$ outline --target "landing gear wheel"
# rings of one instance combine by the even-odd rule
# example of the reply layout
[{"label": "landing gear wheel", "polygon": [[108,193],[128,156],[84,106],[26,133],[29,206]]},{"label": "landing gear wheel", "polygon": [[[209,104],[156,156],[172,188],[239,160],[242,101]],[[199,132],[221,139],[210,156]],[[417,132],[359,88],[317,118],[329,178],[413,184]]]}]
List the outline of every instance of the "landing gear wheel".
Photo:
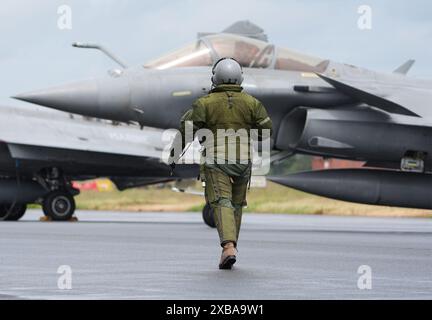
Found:
[{"label": "landing gear wheel", "polygon": [[202,213],[203,219],[206,224],[207,225],[212,228],[216,228],[216,226],[214,218],[214,212],[210,205],[207,202],[202,211]]},{"label": "landing gear wheel", "polygon": [[10,206],[11,205],[4,204],[0,204],[0,219],[1,221],[5,221],[9,212]]},{"label": "landing gear wheel", "polygon": [[27,209],[27,205],[25,204],[16,204],[13,209],[9,216],[6,220],[9,221],[17,221],[21,219],[24,215],[25,214]]},{"label": "landing gear wheel", "polygon": [[27,208],[26,204],[16,204],[12,207],[11,208],[12,204],[0,204],[0,221],[17,221],[21,219],[23,217],[25,213]]},{"label": "landing gear wheel", "polygon": [[76,206],[75,201],[73,197],[70,193],[62,191],[53,191],[44,198],[42,206],[43,211],[46,216],[51,218],[54,221],[67,221],[71,219],[75,211]]}]

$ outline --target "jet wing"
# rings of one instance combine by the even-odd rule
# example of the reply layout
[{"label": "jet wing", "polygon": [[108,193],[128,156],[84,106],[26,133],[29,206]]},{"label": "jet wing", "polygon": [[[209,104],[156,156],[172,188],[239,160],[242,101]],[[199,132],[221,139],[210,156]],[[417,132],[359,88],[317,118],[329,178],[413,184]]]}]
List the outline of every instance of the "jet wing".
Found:
[{"label": "jet wing", "polygon": [[326,76],[322,74],[317,74],[319,77],[328,83],[341,92],[357,100],[357,101],[365,103],[369,105],[385,111],[391,113],[404,115],[417,117],[421,117],[420,115],[413,111],[408,107],[401,103],[397,103],[402,99],[396,99],[396,95],[393,99],[390,97],[382,97],[364,90],[342,81]]},{"label": "jet wing", "polygon": [[142,130],[135,126],[119,125],[112,125],[108,123],[84,118],[80,116],[71,116],[63,112],[39,110],[25,110],[18,108],[0,107],[0,140],[12,145],[28,145],[36,147],[63,149],[79,151],[85,151],[142,157],[146,157],[160,159],[162,154],[164,144],[162,140],[163,131],[150,128]]},{"label": "jet wing", "polygon": [[55,166],[59,166],[72,177],[79,180],[95,176],[104,176],[111,177],[120,190],[132,187],[184,178],[191,178],[196,177],[198,173],[197,166],[185,165],[179,165],[176,169],[175,175],[171,176],[169,166],[162,161],[163,147],[167,143],[164,136],[170,136],[162,130],[147,128],[140,130],[137,126],[113,125],[107,122],[93,119],[85,119],[80,116],[72,116],[67,113],[43,109],[38,107],[34,109],[2,106],[0,110],[0,146],[6,147],[7,151],[0,155],[0,164],[5,173],[9,170],[15,171],[15,166],[18,162],[22,173],[35,172],[49,164]]}]

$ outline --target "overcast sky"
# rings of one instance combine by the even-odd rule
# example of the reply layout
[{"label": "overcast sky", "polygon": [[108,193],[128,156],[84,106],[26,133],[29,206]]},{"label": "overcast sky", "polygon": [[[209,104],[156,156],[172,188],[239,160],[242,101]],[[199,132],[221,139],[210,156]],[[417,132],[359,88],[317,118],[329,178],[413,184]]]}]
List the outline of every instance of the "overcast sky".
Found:
[{"label": "overcast sky", "polygon": [[[18,104],[7,97],[14,94],[74,80],[100,75],[116,65],[96,51],[71,48],[71,42],[78,41],[103,43],[130,65],[140,64],[196,39],[197,32],[209,32],[220,31],[236,21],[247,19],[263,28],[272,43],[317,56],[382,71],[390,71],[411,57],[418,60],[410,75],[432,78],[432,2],[426,0],[396,1],[372,0],[366,1],[344,0],[289,0],[272,1],[244,0],[240,1],[226,0],[211,1],[201,0],[61,0],[1,0],[0,13],[0,68],[1,72],[0,89],[0,104]],[[70,5],[72,12],[72,30],[60,30],[57,25],[59,17],[57,12],[59,5]],[[357,11],[360,5],[369,5],[372,10],[372,30],[359,30],[357,23],[360,15]]]}]

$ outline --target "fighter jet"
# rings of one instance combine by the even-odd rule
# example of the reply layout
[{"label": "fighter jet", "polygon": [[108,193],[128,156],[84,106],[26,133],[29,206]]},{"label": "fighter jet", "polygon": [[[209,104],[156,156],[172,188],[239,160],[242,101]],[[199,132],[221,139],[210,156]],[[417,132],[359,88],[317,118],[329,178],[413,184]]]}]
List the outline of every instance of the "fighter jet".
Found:
[{"label": "fighter jet", "polygon": [[161,157],[162,131],[149,128],[143,130],[125,125],[113,125],[103,121],[84,119],[80,116],[71,116],[66,113],[39,108],[1,106],[0,111],[0,220],[17,221],[24,215],[28,204],[41,204],[45,215],[56,221],[70,220],[75,210],[74,196],[80,192],[74,189],[71,182],[102,177],[109,177],[120,190],[156,183],[194,177],[198,174],[197,168],[192,165],[178,168],[175,175],[171,177],[169,166],[163,162]]},{"label": "fighter jet", "polygon": [[346,64],[307,55],[269,43],[267,36],[261,28],[247,21],[240,21],[220,33],[199,33],[196,41],[182,48],[143,65],[129,67],[104,48],[96,45],[75,43],[75,47],[100,49],[115,59],[120,66],[102,77],[18,95],[18,99],[56,109],[79,114],[161,128],[177,127],[180,116],[187,110],[195,99],[208,93],[211,88],[210,77],[212,65],[221,57],[232,57],[239,61],[244,68],[245,80],[243,85],[245,90],[262,101],[268,110],[274,124],[273,148],[281,152],[298,153],[328,157],[364,161],[367,168],[352,170],[335,170],[306,172],[272,179],[281,184],[316,194],[338,199],[362,203],[419,208],[432,208],[432,202],[427,194],[432,164],[432,133],[431,128],[432,112],[428,105],[432,97],[432,80],[409,79],[406,75],[415,61],[409,60],[391,73],[382,73]]}]

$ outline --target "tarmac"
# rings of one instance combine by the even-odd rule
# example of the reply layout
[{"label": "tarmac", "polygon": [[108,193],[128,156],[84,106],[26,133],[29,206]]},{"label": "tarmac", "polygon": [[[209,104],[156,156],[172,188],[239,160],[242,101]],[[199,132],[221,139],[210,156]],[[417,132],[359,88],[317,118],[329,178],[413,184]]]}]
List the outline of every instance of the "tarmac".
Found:
[{"label": "tarmac", "polygon": [[221,271],[217,269],[220,253],[216,231],[203,224],[200,213],[130,213],[77,211],[79,222],[59,223],[38,221],[42,214],[40,210],[30,210],[20,222],[0,222],[0,299],[248,299],[432,299],[432,220],[423,218],[389,218],[256,214],[246,214],[239,244],[238,262],[232,271]]}]

